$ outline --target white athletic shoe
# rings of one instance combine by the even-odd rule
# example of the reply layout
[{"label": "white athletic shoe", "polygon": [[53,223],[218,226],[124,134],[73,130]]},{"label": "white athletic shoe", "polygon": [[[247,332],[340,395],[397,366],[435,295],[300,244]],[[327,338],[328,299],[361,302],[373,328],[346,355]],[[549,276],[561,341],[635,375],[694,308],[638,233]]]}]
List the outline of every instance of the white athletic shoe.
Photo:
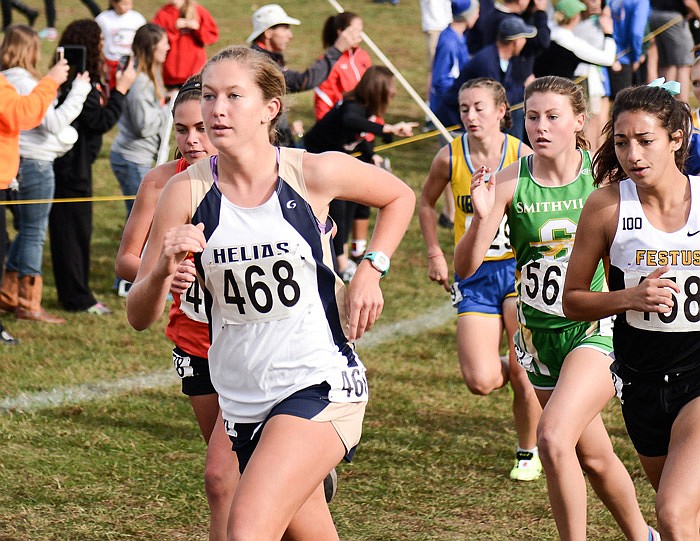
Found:
[{"label": "white athletic shoe", "polygon": [[337,472],[335,468],[333,468],[323,481],[325,497],[327,503],[329,503],[335,495],[337,490],[338,480]]}]

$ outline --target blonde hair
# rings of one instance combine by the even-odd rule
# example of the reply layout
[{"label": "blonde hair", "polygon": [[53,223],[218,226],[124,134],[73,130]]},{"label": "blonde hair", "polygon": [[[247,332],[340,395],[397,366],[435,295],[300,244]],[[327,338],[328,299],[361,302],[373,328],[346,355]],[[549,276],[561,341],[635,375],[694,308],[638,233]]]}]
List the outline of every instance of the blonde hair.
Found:
[{"label": "blonde hair", "polygon": [[208,60],[201,72],[203,82],[207,71],[214,65],[223,61],[232,60],[244,65],[250,69],[253,80],[262,93],[264,101],[278,99],[282,105],[274,118],[270,120],[269,129],[270,140],[273,144],[276,140],[276,126],[280,117],[283,113],[284,107],[284,102],[283,98],[286,92],[286,84],[283,74],[275,62],[267,55],[245,46],[231,46],[224,49]]},{"label": "blonde hair", "polygon": [[[587,102],[582,87],[576,84],[569,79],[557,76],[544,76],[536,79],[525,88],[524,100],[525,106],[525,112],[527,112],[527,101],[534,93],[552,93],[561,95],[568,98],[572,109],[575,115],[584,114],[587,112]],[[590,149],[590,144],[582,130],[576,133],[576,144],[577,148],[586,149]]]},{"label": "blonde hair", "polygon": [[0,68],[3,70],[16,67],[24,68],[26,70],[37,79],[41,78],[36,66],[39,60],[41,43],[37,33],[31,28],[25,25],[19,24],[12,24],[5,29],[3,40],[0,46]]}]

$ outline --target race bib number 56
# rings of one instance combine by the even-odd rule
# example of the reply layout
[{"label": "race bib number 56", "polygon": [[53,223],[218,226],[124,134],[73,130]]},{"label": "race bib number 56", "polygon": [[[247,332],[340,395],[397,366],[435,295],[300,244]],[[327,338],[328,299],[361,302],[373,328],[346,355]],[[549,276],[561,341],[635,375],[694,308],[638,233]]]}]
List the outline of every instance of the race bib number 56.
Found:
[{"label": "race bib number 56", "polygon": [[521,269],[521,287],[520,291],[521,299],[524,303],[540,311],[545,313],[564,317],[562,302],[563,288],[565,280],[568,261],[542,259],[535,261],[531,261]]}]

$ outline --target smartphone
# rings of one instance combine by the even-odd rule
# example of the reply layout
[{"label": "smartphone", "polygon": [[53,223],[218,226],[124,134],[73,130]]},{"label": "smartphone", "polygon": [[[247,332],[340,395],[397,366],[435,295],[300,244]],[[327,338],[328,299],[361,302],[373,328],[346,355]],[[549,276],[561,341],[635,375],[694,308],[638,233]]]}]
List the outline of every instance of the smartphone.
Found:
[{"label": "smartphone", "polygon": [[86,69],[86,47],[81,45],[64,45],[66,46],[57,47],[56,52],[56,60],[58,61],[63,58],[65,58],[71,70],[77,73],[83,73]]},{"label": "smartphone", "polygon": [[119,60],[117,68],[117,71],[123,71],[127,66],[131,57],[131,55],[122,55]]}]

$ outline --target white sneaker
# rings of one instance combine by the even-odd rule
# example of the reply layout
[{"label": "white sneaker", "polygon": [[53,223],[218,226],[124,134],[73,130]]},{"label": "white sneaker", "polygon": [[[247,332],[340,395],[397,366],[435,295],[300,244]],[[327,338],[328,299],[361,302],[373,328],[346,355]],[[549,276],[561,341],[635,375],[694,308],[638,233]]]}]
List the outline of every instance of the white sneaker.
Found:
[{"label": "white sneaker", "polygon": [[325,477],[323,484],[326,503],[330,503],[337,491],[338,479],[337,471],[334,467],[329,474]]},{"label": "white sneaker", "polygon": [[349,259],[346,269],[339,274],[344,283],[349,283],[354,276],[357,269],[357,264],[353,261]]},{"label": "white sneaker", "polygon": [[56,28],[51,27],[47,27],[39,31],[38,34],[39,38],[44,39],[50,41],[55,41],[58,37],[58,33]]},{"label": "white sneaker", "polygon": [[117,292],[118,296],[126,298],[130,289],[132,285],[132,283],[128,281],[123,279],[119,279],[117,290]]}]

